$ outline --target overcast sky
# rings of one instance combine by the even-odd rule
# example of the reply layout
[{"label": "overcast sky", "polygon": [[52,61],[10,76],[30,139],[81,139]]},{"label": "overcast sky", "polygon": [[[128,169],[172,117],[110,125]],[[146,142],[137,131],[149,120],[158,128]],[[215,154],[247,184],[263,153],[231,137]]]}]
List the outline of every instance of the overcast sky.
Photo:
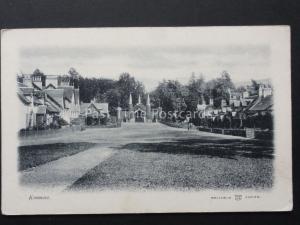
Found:
[{"label": "overcast sky", "polygon": [[162,79],[176,79],[182,82],[187,82],[192,73],[203,74],[206,80],[218,77],[223,70],[227,71],[235,82],[239,82],[252,79],[263,79],[269,77],[270,56],[271,52],[269,45],[264,38],[265,32],[255,31],[249,29],[221,28],[139,28],[121,29],[104,28],[100,29],[77,29],[29,30],[23,32],[20,54],[20,71],[24,73],[31,73],[36,67],[46,74],[66,74],[71,66],[84,76],[91,77],[101,77],[117,79],[122,72],[127,72],[145,84],[147,91],[151,91]]}]

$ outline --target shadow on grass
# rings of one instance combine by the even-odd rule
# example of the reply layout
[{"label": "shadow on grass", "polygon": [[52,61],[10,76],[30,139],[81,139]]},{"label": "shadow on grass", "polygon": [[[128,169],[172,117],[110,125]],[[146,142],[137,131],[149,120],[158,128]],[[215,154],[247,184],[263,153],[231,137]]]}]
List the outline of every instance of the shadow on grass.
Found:
[{"label": "shadow on grass", "polygon": [[130,143],[122,146],[117,149],[127,149],[142,152],[152,152],[172,154],[181,154],[200,155],[204,155],[210,157],[215,157],[233,159],[237,156],[241,156],[251,158],[265,158],[272,159],[274,150],[272,141],[257,140],[237,139],[225,139],[221,140],[209,139],[191,139],[187,140],[180,140],[172,142],[148,143]]},{"label": "shadow on grass", "polygon": [[37,145],[21,146],[18,148],[19,158],[18,170],[20,171],[24,170],[56,160],[60,158],[73,155],[90,148],[97,144],[85,142],[78,142],[76,143],[59,143],[49,144]]}]

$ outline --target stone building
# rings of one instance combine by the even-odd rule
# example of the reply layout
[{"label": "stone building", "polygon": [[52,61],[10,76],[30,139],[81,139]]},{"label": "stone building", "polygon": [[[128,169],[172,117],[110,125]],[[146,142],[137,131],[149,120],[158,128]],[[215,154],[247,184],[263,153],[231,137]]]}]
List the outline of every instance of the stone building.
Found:
[{"label": "stone building", "polygon": [[77,78],[66,75],[61,76],[59,75],[45,75],[39,72],[35,72],[32,74],[23,74],[19,76],[18,89],[18,95],[21,102],[21,113],[24,114],[25,122],[20,125],[23,129],[39,126],[48,126],[53,120],[54,116],[63,119],[68,124],[78,117],[80,113],[79,88]]},{"label": "stone building", "polygon": [[138,101],[134,106],[133,103],[132,96],[130,92],[128,104],[128,109],[124,109],[119,115],[121,115],[121,118],[118,118],[126,122],[155,122],[158,118],[158,111],[157,109],[153,109],[152,110],[149,93],[147,96],[146,104],[142,103],[140,95],[138,97]]}]

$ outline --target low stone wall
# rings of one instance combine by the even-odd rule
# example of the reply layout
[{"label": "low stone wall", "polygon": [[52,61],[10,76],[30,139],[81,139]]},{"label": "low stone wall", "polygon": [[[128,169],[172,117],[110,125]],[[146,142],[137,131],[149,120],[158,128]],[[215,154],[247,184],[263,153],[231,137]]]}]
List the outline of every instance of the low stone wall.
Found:
[{"label": "low stone wall", "polygon": [[196,128],[200,131],[208,132],[212,132],[212,128],[200,127]]}]

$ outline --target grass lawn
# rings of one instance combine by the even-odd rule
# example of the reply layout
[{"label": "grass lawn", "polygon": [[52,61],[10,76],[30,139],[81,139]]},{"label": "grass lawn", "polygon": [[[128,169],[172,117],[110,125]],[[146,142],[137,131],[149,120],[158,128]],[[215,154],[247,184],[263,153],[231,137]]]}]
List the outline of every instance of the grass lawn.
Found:
[{"label": "grass lawn", "polygon": [[119,153],[92,169],[74,183],[70,188],[74,190],[91,189],[97,190],[108,189],[167,189],[188,190],[192,189],[196,190],[203,189],[234,189],[253,188],[260,189],[272,187],[273,181],[273,149],[272,142],[236,139],[226,140],[191,139],[189,140],[181,140],[173,142],[149,143],[129,143],[119,148]]},{"label": "grass lawn", "polygon": [[19,154],[19,170],[25,170],[29,168],[35,167],[39,165],[44,164],[51,161],[56,160],[62,157],[70,156],[95,146],[95,143],[81,142],[75,143],[57,143],[53,144],[33,145],[21,146],[18,148]]}]

